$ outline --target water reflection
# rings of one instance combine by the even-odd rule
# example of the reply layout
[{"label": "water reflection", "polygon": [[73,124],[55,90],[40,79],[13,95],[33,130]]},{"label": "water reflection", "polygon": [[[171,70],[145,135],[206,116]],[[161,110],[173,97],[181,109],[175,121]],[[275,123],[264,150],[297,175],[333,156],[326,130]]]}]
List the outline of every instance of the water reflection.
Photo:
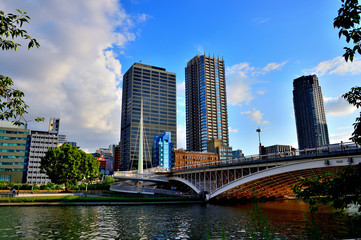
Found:
[{"label": "water reflection", "polygon": [[[207,204],[163,205],[125,206],[97,206],[87,207],[83,206],[55,207],[0,207],[0,239],[204,239],[208,230],[213,240],[221,237],[223,222],[227,239],[241,239],[243,235],[248,216],[249,205],[243,205],[223,206]],[[295,239],[304,238],[305,219],[304,215],[307,210],[307,205],[294,201],[280,201],[276,202],[268,202],[263,205],[266,210],[271,221],[272,229],[276,231],[278,236],[288,239]],[[330,238],[347,238],[349,233],[347,226],[342,218],[332,217],[329,210],[322,209],[317,218],[321,234]]]}]

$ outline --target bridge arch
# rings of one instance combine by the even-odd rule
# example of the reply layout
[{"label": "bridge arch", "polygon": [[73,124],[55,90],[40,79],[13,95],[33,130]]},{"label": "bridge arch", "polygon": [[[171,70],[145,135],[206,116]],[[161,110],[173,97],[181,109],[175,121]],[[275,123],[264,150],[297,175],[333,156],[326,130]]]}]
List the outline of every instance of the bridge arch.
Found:
[{"label": "bridge arch", "polygon": [[172,181],[177,181],[182,183],[186,185],[192,189],[198,194],[200,194],[202,191],[193,184],[185,179],[178,177],[169,177],[169,180]]},{"label": "bridge arch", "polygon": [[[232,198],[249,197],[253,195],[252,188],[256,187],[262,194],[257,193],[257,196],[276,197],[283,197],[293,195],[291,189],[293,185],[298,182],[300,177],[308,177],[318,175],[325,171],[337,172],[347,165],[361,163],[361,156],[343,156],[331,157],[311,158],[300,161],[299,160],[278,162],[267,167],[262,167],[256,164],[237,166],[219,166],[216,168],[190,169],[186,171],[173,173],[169,180],[174,180],[179,181],[187,185],[198,193],[205,191],[207,192],[207,199],[220,198]],[[260,169],[256,172],[249,170],[249,174],[236,174],[237,169],[246,170],[255,167]],[[231,172],[234,176],[229,176]]]}]

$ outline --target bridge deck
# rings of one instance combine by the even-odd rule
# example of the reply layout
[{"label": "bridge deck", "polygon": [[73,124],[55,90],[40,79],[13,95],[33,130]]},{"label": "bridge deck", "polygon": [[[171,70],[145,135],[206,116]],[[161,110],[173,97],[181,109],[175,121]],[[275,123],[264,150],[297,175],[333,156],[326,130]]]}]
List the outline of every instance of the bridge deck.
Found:
[{"label": "bridge deck", "polygon": [[237,166],[248,165],[254,165],[268,163],[280,163],[290,161],[299,161],[320,158],[336,157],[348,155],[350,156],[357,155],[361,153],[361,148],[356,148],[358,149],[353,149],[341,151],[325,152],[310,152],[306,154],[293,156],[289,156],[273,158],[264,158],[266,157],[260,159],[256,157],[252,159],[247,158],[243,159],[235,159],[227,160],[220,162],[216,162],[212,165],[204,164],[204,166],[200,165],[196,167],[192,167],[181,169],[177,169],[173,168],[171,173],[186,172],[192,170],[201,171],[205,169],[212,169],[217,168]]}]

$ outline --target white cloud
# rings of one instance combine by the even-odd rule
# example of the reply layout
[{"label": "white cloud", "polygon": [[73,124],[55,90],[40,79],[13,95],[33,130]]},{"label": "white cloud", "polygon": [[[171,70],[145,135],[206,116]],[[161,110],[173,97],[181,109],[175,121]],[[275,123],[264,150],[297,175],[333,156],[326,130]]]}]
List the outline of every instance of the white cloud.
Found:
[{"label": "white cloud", "polygon": [[[25,92],[27,102],[30,106],[28,119],[36,116],[51,117],[61,117],[60,132],[67,135],[69,140],[77,142],[82,147],[92,151],[99,147],[119,142],[120,124],[121,89],[120,87],[122,66],[116,58],[116,53],[112,49],[113,45],[122,48],[126,43],[135,39],[135,35],[129,31],[134,26],[132,18],[122,9],[117,0],[87,1],[83,0],[77,1],[66,0],[60,1],[42,1],[38,0],[28,1],[13,0],[0,3],[0,8],[8,12],[12,12],[16,9],[27,11],[31,18],[30,24],[25,25],[28,32],[39,41],[41,48],[27,51],[25,47],[20,48],[17,52],[9,51],[3,52],[0,61],[0,72],[13,78],[17,86]],[[33,124],[29,126],[37,129],[40,125]]]},{"label": "white cloud", "polygon": [[330,142],[331,144],[343,142],[349,142],[352,140],[349,140],[352,134],[352,131],[349,131],[345,132],[333,134],[330,134]]},{"label": "white cloud", "polygon": [[185,81],[182,82],[177,84],[177,105],[183,109],[185,106]]},{"label": "white cloud", "polygon": [[263,117],[264,113],[262,113],[258,110],[254,108],[252,109],[254,110],[250,111],[241,112],[242,115],[248,115],[248,119],[249,118],[254,121],[258,123],[256,124],[267,124],[270,122],[266,120],[263,120]]},{"label": "white cloud", "polygon": [[260,72],[263,74],[267,73],[268,72],[276,70],[280,70],[287,62],[288,61],[285,61],[281,63],[269,63],[263,68],[262,68]]},{"label": "white cloud", "polygon": [[259,95],[263,95],[267,92],[264,90],[257,90],[257,94]]},{"label": "white cloud", "polygon": [[199,44],[197,45],[196,46],[196,50],[198,54],[204,54],[205,52],[203,45]]},{"label": "white cloud", "polygon": [[324,61],[320,63],[314,68],[310,69],[306,69],[304,72],[307,74],[316,74],[319,76],[326,75],[324,74],[331,75],[333,74],[338,75],[342,75],[349,74],[353,75],[360,74],[361,72],[361,59],[359,58],[355,58],[353,62],[348,61],[347,63],[344,58],[340,56],[339,56],[330,60]]},{"label": "white cloud", "polygon": [[[265,74],[272,71],[279,70],[288,62],[286,60],[282,63],[268,63],[265,67],[261,68],[257,68],[250,66],[248,62],[236,64],[226,68],[227,92],[227,100],[229,104],[234,105],[242,105],[244,102],[247,106],[254,98],[252,91],[252,85],[257,83],[261,83],[261,81],[257,80],[257,76]],[[257,91],[258,95],[262,95],[265,91]]]},{"label": "white cloud", "polygon": [[150,17],[150,16],[144,13],[142,14],[140,14],[137,19],[138,22],[146,22]]},{"label": "white cloud", "polygon": [[227,92],[228,104],[235,105],[239,104],[240,105],[244,102],[248,105],[254,98],[251,92],[251,88],[250,83],[240,81],[235,83],[227,85]]},{"label": "white cloud", "polygon": [[227,98],[228,104],[235,105],[240,105],[244,102],[248,105],[253,98],[251,88],[252,81],[249,77],[254,69],[254,68],[249,66],[249,63],[240,63],[226,68],[227,91]]},{"label": "white cloud", "polygon": [[252,21],[256,23],[261,24],[268,22],[270,19],[271,18],[258,17],[257,18],[253,18]]},{"label": "white cloud", "polygon": [[177,124],[177,148],[181,148],[186,149],[186,128],[184,124]]},{"label": "white cloud", "polygon": [[351,114],[358,109],[354,106],[348,103],[345,99],[340,96],[339,97],[331,98],[333,97],[328,98],[324,98],[325,110],[327,115],[329,116],[333,116],[338,117],[347,115]]},{"label": "white cloud", "polygon": [[231,127],[229,127],[229,132],[238,133],[239,130],[238,129],[234,129]]},{"label": "white cloud", "polygon": [[184,97],[185,95],[185,81],[184,81],[180,83],[178,83],[176,87],[177,87],[177,96]]},{"label": "white cloud", "polygon": [[177,105],[181,107],[185,107],[185,97],[178,97],[177,95]]}]

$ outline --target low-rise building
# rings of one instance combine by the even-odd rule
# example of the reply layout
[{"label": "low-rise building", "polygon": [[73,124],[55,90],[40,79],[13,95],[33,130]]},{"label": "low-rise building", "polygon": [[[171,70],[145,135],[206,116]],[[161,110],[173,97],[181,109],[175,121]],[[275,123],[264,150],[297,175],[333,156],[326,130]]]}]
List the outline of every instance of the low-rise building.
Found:
[{"label": "low-rise building", "polygon": [[174,150],[174,155],[175,163],[174,167],[176,170],[179,169],[191,168],[204,166],[208,166],[215,165],[219,164],[219,158],[217,153],[201,152],[192,152],[181,150]]},{"label": "low-rise building", "polygon": [[230,160],[233,158],[232,151],[232,147],[227,146],[219,139],[213,138],[213,139],[208,141],[207,144],[208,153],[209,152],[213,152],[218,154],[219,156],[219,160],[221,161]]},{"label": "low-rise building", "polygon": [[244,157],[244,155],[242,151],[243,150],[235,150],[233,151],[232,152],[232,158],[235,159],[239,159]]},{"label": "low-rise building", "polygon": [[267,146],[263,148],[263,150],[262,154],[267,155],[274,155],[275,157],[279,157],[288,156],[292,154],[292,146],[290,145],[280,145],[276,144],[276,145]]},{"label": "low-rise building", "polygon": [[26,173],[28,161],[29,146],[30,138],[30,131],[22,126],[16,126],[9,122],[2,121],[0,124],[0,181],[10,182],[17,183],[26,183]]},{"label": "low-rise building", "polygon": [[155,136],[154,139],[152,149],[152,167],[155,167],[170,168],[174,166],[173,144],[171,141],[171,132],[165,132],[159,136]]}]

